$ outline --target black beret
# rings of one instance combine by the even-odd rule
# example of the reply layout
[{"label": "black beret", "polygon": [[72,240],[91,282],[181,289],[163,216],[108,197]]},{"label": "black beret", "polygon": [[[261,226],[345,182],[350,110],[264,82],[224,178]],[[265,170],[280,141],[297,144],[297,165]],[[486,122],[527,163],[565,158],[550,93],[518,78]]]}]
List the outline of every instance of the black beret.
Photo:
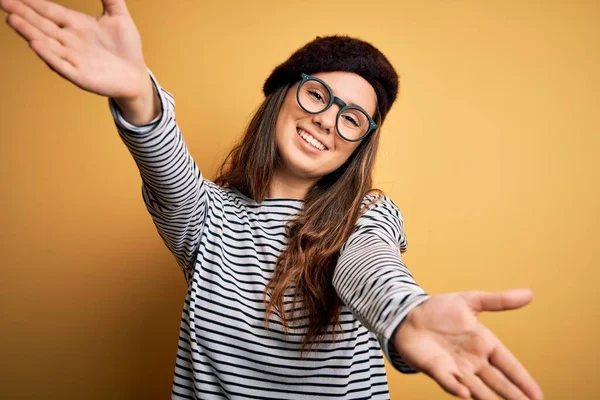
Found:
[{"label": "black beret", "polygon": [[320,72],[343,71],[353,72],[361,76],[371,84],[377,96],[378,106],[382,122],[397,97],[399,82],[398,75],[388,60],[376,47],[365,41],[344,35],[334,35],[323,37],[318,37],[297,50],[284,62],[277,66],[266,80],[263,87],[263,91],[266,97],[284,84],[293,83],[300,80],[301,73],[311,74]]}]

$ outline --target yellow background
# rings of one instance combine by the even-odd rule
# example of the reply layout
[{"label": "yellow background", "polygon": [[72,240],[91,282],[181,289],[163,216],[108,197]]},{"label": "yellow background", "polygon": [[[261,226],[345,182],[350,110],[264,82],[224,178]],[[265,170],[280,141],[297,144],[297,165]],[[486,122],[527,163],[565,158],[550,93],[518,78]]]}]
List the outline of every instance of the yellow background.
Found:
[{"label": "yellow background", "polygon": [[[262,97],[261,86],[271,69],[316,35],[343,33],[369,40],[385,53],[401,75],[401,94],[384,124],[382,149],[377,160],[376,183],[395,200],[403,212],[409,245],[405,260],[422,286],[431,294],[472,289],[493,290],[531,286],[535,301],[521,310],[481,315],[481,319],[514,352],[544,389],[547,399],[597,399],[599,362],[600,150],[599,94],[600,90],[600,7],[598,2],[444,1],[361,2],[285,1],[177,1],[139,0],[128,3],[143,38],[146,62],[166,89],[176,95],[178,120],[192,154],[207,177],[212,178],[219,161],[238,136]],[[159,237],[142,203],[140,174],[113,126],[106,99],[83,91],[53,73],[7,25],[0,26],[1,61],[0,66],[0,172],[1,262],[0,398],[138,399],[170,397],[180,316],[186,288],[182,273]],[[392,399],[442,399],[451,398],[426,375],[407,376],[388,369]],[[100,1],[63,1],[59,3],[96,16],[101,12]]]}]

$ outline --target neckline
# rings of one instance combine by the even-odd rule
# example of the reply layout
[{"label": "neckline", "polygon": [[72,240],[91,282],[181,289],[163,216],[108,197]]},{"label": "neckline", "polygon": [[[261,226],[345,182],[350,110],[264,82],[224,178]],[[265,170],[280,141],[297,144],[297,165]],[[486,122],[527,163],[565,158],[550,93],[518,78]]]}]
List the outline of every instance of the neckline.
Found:
[{"label": "neckline", "polygon": [[268,201],[279,201],[283,200],[288,201],[305,202],[304,201],[303,199],[287,198],[283,197],[278,197],[280,198],[265,198],[263,201],[263,202]]},{"label": "neckline", "polygon": [[253,199],[247,196],[237,189],[235,186],[229,185],[229,188],[233,190],[236,194],[243,198],[248,202],[256,205],[260,205],[264,203],[275,203],[283,201],[294,202],[299,203],[303,203],[306,201],[303,199],[299,199],[282,197],[270,198],[265,198],[262,203],[258,203]]}]

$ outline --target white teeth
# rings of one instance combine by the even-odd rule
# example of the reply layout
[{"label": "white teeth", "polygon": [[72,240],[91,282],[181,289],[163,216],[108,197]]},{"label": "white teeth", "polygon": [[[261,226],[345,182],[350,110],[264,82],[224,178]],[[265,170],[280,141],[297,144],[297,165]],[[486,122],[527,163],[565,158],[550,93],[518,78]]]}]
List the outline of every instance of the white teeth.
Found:
[{"label": "white teeth", "polygon": [[296,128],[301,137],[308,143],[319,150],[322,151],[326,148],[322,143],[317,140],[305,131],[300,128]]}]

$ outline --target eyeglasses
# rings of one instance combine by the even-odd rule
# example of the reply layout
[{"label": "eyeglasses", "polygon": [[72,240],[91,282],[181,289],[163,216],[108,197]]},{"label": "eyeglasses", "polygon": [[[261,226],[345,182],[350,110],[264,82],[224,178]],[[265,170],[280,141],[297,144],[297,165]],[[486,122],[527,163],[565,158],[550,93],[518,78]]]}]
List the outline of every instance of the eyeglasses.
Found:
[{"label": "eyeglasses", "polygon": [[307,74],[301,73],[301,80],[297,89],[296,97],[298,103],[303,110],[311,114],[316,114],[324,112],[328,109],[335,103],[339,105],[340,109],[337,115],[336,122],[336,131],[345,141],[354,142],[360,141],[377,128],[377,125],[364,109],[355,105],[348,105],[341,99],[333,95],[333,91],[325,82],[318,78]]}]

